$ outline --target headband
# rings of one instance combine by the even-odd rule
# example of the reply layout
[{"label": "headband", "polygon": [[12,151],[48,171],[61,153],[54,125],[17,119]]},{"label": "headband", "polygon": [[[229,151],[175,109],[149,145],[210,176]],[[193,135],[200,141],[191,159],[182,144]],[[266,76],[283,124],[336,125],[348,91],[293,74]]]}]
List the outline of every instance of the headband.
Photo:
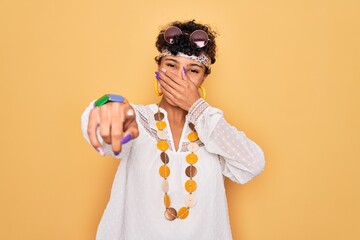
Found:
[{"label": "headband", "polygon": [[[184,54],[186,53],[178,52],[176,56],[178,56],[188,58],[196,61],[203,64],[204,65],[209,69],[210,69],[211,61],[210,59],[206,54],[202,53],[201,52],[200,56],[190,55]],[[175,56],[167,49],[163,49],[161,53],[160,52],[159,57],[168,56]]]}]

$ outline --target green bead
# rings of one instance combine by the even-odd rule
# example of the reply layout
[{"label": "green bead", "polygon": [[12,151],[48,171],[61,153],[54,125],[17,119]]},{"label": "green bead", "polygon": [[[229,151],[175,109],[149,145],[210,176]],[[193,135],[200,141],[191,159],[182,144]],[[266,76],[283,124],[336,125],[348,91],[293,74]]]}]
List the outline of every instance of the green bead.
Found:
[{"label": "green bead", "polygon": [[105,95],[101,97],[97,100],[95,102],[95,106],[98,107],[108,102],[109,101],[109,97],[106,93]]}]

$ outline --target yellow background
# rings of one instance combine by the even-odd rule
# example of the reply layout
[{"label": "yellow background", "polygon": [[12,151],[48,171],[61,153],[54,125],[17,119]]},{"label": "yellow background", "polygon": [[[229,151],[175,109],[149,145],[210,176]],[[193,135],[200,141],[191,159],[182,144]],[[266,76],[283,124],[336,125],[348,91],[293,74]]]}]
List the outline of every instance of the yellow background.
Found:
[{"label": "yellow background", "polygon": [[0,144],[1,148],[0,159],[0,239],[71,240],[94,239],[97,226],[109,197],[112,181],[119,162],[109,157],[101,158],[83,139],[80,129],[80,115],[91,100],[109,92],[123,94],[133,102],[146,104],[159,101],[153,91],[154,72],[157,68],[153,57],[157,54],[154,44],[159,27],[171,21],[194,19],[211,25],[221,34],[218,38],[218,57],[212,73],[205,83],[209,103],[223,110],[228,121],[243,131],[263,148],[266,158],[265,172],[245,185],[238,185],[227,180],[226,184],[232,232],[235,240],[268,240],[341,239],[352,240],[359,239],[360,188],[360,125],[360,4],[359,0],[329,1],[324,0],[272,1],[261,0],[217,1],[120,1],[111,0],[95,1],[75,0],[39,1],[0,0],[0,97],[1,105]]}]

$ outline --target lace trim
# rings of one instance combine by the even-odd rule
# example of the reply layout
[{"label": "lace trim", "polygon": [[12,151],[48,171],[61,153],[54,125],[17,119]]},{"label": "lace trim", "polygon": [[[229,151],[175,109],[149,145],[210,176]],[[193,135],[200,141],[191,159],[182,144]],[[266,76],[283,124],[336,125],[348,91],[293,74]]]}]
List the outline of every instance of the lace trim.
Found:
[{"label": "lace trim", "polygon": [[189,118],[190,122],[191,122],[196,125],[196,123],[198,119],[202,114],[209,106],[209,105],[204,99],[200,98],[191,106],[191,107],[189,110]]}]

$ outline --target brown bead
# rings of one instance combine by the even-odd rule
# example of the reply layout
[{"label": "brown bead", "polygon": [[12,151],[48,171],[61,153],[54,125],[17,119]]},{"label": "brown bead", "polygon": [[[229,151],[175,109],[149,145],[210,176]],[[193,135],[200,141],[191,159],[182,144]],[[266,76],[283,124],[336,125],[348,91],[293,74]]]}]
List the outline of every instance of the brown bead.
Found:
[{"label": "brown bead", "polygon": [[170,221],[172,221],[177,218],[177,211],[173,208],[167,208],[164,213],[166,219]]},{"label": "brown bead", "polygon": [[169,163],[169,159],[168,155],[164,152],[163,151],[160,155],[161,159],[164,164],[168,164]]},{"label": "brown bead", "polygon": [[196,167],[191,165],[192,166],[188,166],[185,171],[186,175],[187,176],[192,178],[193,177],[197,174],[197,170]]},{"label": "brown bead", "polygon": [[154,114],[154,117],[156,121],[160,121],[164,119],[164,114],[162,112],[158,112]]},{"label": "brown bead", "polygon": [[192,131],[196,131],[194,124],[190,122],[188,125],[189,127]]}]

